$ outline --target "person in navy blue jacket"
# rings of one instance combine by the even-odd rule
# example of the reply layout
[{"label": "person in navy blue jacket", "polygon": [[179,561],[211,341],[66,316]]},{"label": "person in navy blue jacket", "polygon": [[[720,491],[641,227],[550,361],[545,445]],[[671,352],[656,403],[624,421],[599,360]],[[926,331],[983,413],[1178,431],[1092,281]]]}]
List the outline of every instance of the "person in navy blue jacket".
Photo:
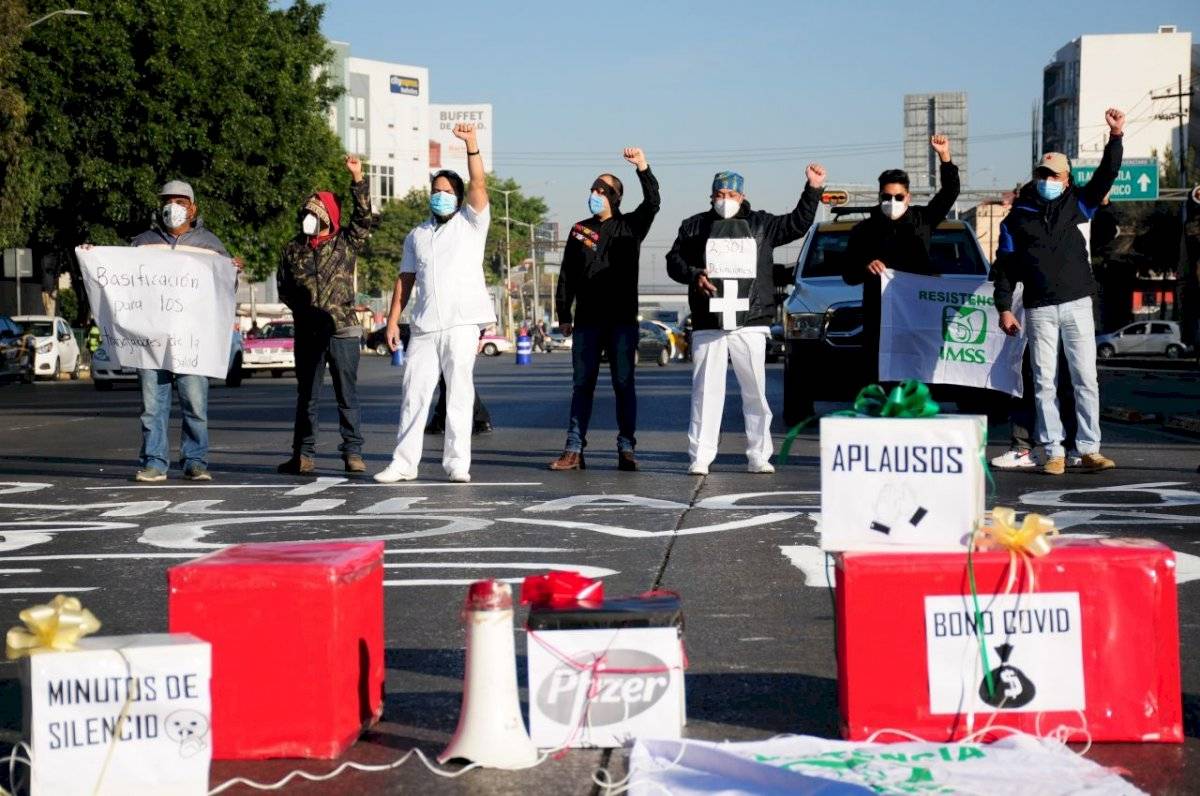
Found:
[{"label": "person in navy blue jacket", "polygon": [[1115,463],[1100,453],[1099,396],[1096,363],[1095,325],[1092,304],[1095,283],[1088,251],[1088,225],[1120,172],[1125,113],[1111,107],[1104,115],[1110,134],[1102,159],[1088,183],[1078,186],[1071,180],[1069,159],[1061,153],[1046,153],[1033,171],[1034,180],[1023,187],[1010,213],[1001,224],[995,271],[995,299],[1002,331],[1015,336],[1023,328],[1012,311],[1013,285],[1021,282],[1031,365],[1036,389],[1036,422],[1038,442],[1046,447],[1045,473],[1056,475],[1065,473],[1064,434],[1056,391],[1058,352],[1061,339],[1074,389],[1078,427],[1076,440],[1084,471],[1113,469]]}]

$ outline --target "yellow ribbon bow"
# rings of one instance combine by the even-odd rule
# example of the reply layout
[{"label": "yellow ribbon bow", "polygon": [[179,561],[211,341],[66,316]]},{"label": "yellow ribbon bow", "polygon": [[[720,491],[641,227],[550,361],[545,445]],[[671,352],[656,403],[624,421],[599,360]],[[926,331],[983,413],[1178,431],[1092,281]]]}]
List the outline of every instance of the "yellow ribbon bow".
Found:
[{"label": "yellow ribbon bow", "polygon": [[1039,514],[1031,513],[1026,515],[1019,527],[1016,523],[1016,513],[1012,508],[996,507],[991,511],[992,523],[981,528],[976,538],[977,548],[985,550],[997,547],[1014,552],[1040,557],[1047,555],[1052,547],[1050,537],[1057,535],[1058,531],[1053,520]]},{"label": "yellow ribbon bow", "polygon": [[79,639],[98,630],[101,626],[100,621],[88,610],[83,607],[77,598],[58,595],[48,604],[32,606],[20,612],[19,617],[26,627],[13,627],[6,634],[6,655],[9,660],[43,652],[74,650]]}]

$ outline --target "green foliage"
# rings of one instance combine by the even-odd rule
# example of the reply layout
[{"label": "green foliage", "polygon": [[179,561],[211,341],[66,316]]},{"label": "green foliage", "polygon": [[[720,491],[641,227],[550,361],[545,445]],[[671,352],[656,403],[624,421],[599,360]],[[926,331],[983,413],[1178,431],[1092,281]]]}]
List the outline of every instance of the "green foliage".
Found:
[{"label": "green foliage", "polygon": [[[187,179],[196,190],[198,211],[233,254],[243,257],[252,278],[261,279],[274,271],[282,244],[295,233],[296,210],[312,191],[331,188],[342,194],[348,178],[341,164],[341,146],[326,122],[326,107],[339,93],[317,69],[331,56],[319,28],[324,6],[299,0],[283,10],[266,0],[208,0],[198,3],[163,0],[76,0],[75,5],[93,16],[55,18],[27,32],[16,77],[28,108],[27,129],[32,142],[33,190],[22,197],[29,211],[26,228],[31,243],[65,252],[84,240],[102,244],[121,243],[146,228],[155,207],[158,187],[169,178]],[[56,0],[30,0],[30,15],[60,8]]]},{"label": "green foliage", "polygon": [[77,323],[80,319],[78,317],[79,308],[78,303],[78,297],[74,290],[70,288],[65,288],[58,291],[56,303],[57,314],[73,324]]},{"label": "green foliage", "polygon": [[26,201],[31,192],[31,186],[29,162],[26,156],[29,144],[26,132],[26,104],[14,81],[20,69],[20,43],[25,33],[28,17],[22,0],[0,0],[0,248],[16,246],[24,242],[23,231]]},{"label": "green foliage", "polygon": [[501,178],[488,174],[489,199],[491,206],[491,226],[485,252],[485,268],[491,268],[493,263],[500,263],[501,267],[493,272],[496,280],[502,279],[505,254],[505,196],[502,191],[515,191],[507,196],[508,213],[512,221],[509,228],[511,239],[511,262],[514,267],[530,256],[531,248],[528,223],[536,225],[543,221],[549,208],[541,197],[529,197],[520,192],[520,185],[511,178]]}]

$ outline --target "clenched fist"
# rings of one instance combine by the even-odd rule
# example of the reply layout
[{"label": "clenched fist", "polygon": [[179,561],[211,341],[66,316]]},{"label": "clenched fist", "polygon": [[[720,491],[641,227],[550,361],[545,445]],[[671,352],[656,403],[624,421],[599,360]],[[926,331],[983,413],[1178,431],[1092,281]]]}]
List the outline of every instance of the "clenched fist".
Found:
[{"label": "clenched fist", "polygon": [[648,167],[644,153],[640,148],[632,147],[626,147],[623,151],[623,156],[625,160],[635,166],[638,171],[643,171]]},{"label": "clenched fist", "polygon": [[361,160],[356,156],[350,155],[345,158],[345,165],[351,174],[355,183],[362,179],[362,165]]},{"label": "clenched fist", "polygon": [[826,170],[821,164],[815,163],[810,163],[806,169],[806,177],[809,185],[819,189],[824,187],[826,179]]},{"label": "clenched fist", "polygon": [[951,158],[950,151],[950,143],[947,136],[940,134],[936,134],[930,138],[931,147],[938,155],[941,162],[950,162]]},{"label": "clenched fist", "polygon": [[455,125],[452,132],[455,137],[465,142],[469,151],[477,150],[476,141],[476,127],[474,124],[460,123]]},{"label": "clenched fist", "polygon": [[1108,108],[1105,113],[1105,120],[1109,127],[1111,133],[1115,135],[1122,135],[1123,129],[1126,119],[1124,112],[1115,108]]}]

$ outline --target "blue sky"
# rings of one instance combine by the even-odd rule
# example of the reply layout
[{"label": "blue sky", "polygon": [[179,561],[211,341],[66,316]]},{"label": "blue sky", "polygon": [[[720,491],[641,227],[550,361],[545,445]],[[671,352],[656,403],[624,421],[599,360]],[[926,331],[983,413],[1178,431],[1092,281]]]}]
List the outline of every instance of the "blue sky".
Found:
[{"label": "blue sky", "polygon": [[[1030,104],[1040,97],[1042,69],[1056,49],[1084,33],[1153,32],[1159,24],[1173,24],[1200,37],[1200,3],[1195,0],[1093,0],[1089,2],[849,2],[841,3],[649,0],[590,4],[532,1],[510,3],[329,0],[324,28],[329,37],[350,42],[355,56],[428,66],[433,102],[491,102],[495,107],[495,170],[549,200],[552,219],[566,225],[586,215],[588,186],[599,171],[633,172],[619,157],[623,145],[642,146],[662,184],[664,206],[649,236],[642,269],[662,269],[665,251],[683,218],[705,208],[712,173],[735,168],[746,176],[746,193],[754,206],[780,213],[794,205],[808,160],[820,160],[829,168],[831,182],[867,183],[886,167],[901,166],[901,105],[905,92],[968,91],[970,138],[970,182],[1009,187],[1028,170]],[[627,206],[639,200],[635,180],[627,180]]]}]

